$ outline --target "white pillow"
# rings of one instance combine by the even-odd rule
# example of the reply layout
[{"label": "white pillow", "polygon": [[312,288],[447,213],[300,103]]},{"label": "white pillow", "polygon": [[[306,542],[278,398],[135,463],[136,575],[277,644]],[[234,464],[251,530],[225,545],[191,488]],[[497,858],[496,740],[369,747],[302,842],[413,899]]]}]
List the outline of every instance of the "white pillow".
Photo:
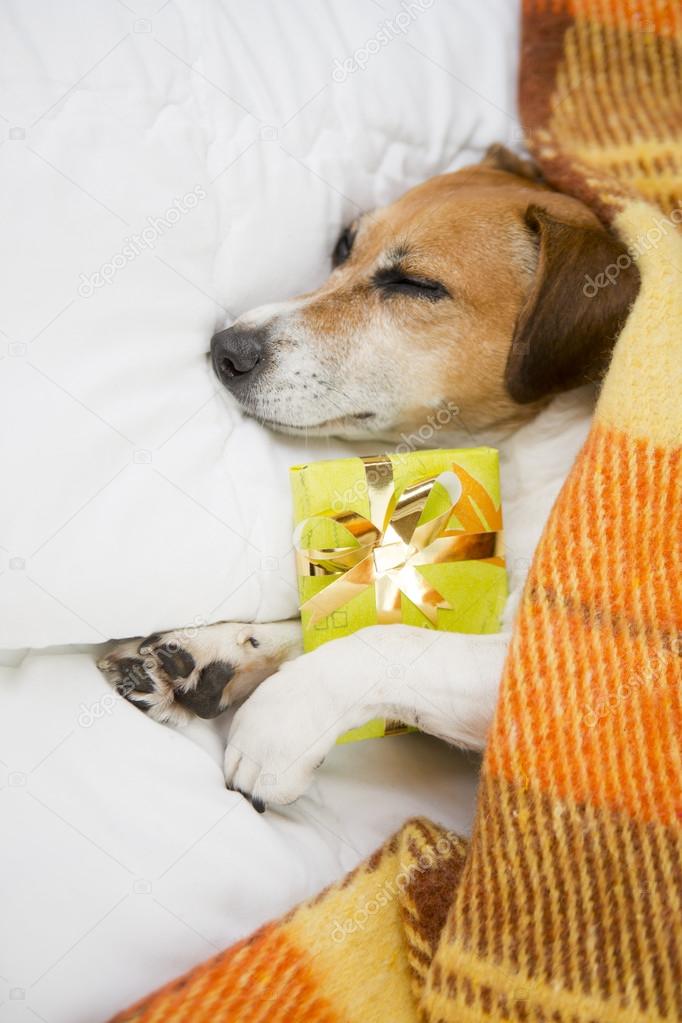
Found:
[{"label": "white pillow", "polygon": [[508,0],[383,0],[380,6],[361,0],[231,0],[230,4],[176,0],[145,16],[121,4],[94,5],[82,0],[63,5],[6,0],[0,15],[5,54],[0,70],[8,139],[0,149],[4,293],[1,316],[0,383],[2,509],[0,513],[0,647],[90,642],[208,620],[288,617],[296,613],[287,468],[291,463],[350,450],[339,442],[301,442],[274,436],[242,417],[221,393],[204,357],[214,329],[255,304],[288,297],[325,279],[335,235],[359,210],[389,201],[420,180],[479,158],[489,142],[519,140],[514,112],[518,11]]}]

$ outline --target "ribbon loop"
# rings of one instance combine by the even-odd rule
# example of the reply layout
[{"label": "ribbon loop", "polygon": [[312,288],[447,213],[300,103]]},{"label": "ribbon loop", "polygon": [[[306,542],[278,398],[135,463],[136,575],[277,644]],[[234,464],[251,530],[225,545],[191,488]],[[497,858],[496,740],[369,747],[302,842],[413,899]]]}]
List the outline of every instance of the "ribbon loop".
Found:
[{"label": "ribbon loop", "polygon": [[[370,587],[374,587],[377,621],[383,623],[401,621],[401,594],[405,595],[435,626],[438,608],[452,609],[451,605],[426,579],[418,569],[425,565],[495,557],[497,531],[502,526],[498,509],[488,515],[493,521],[484,522],[476,509],[467,509],[467,521],[460,529],[447,529],[463,498],[464,490],[461,477],[474,483],[461,467],[419,480],[397,494],[391,460],[385,455],[363,458],[369,509],[369,518],[351,510],[309,517],[299,524],[293,536],[300,575],[331,577],[329,584],[301,605],[301,612],[311,612],[310,624],[314,625],[339,609]],[[350,543],[338,547],[318,548],[303,546],[303,537],[311,532],[317,519],[334,522],[348,534]],[[447,500],[446,509],[424,522],[420,521],[434,487],[442,487]],[[471,529],[472,520],[484,528],[477,532]]]}]

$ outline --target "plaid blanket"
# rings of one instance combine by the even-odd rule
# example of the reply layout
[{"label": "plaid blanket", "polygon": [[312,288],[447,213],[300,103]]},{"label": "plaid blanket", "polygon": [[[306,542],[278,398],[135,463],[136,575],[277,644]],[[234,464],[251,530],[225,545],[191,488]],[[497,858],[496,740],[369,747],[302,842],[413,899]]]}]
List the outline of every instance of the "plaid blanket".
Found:
[{"label": "plaid blanket", "polygon": [[[484,765],[474,832],[468,843],[425,821],[413,821],[345,880],[116,1018],[139,1023],[298,1021],[305,1023],[504,1020],[564,1023],[682,1020],[682,235],[682,6],[678,0],[527,0],[524,10],[521,105],[528,145],[547,178],[561,190],[580,196],[619,232],[641,272],[641,291],[615,351],[588,440],[562,492],[535,557],[518,618]],[[618,287],[615,264],[593,286]]]}]

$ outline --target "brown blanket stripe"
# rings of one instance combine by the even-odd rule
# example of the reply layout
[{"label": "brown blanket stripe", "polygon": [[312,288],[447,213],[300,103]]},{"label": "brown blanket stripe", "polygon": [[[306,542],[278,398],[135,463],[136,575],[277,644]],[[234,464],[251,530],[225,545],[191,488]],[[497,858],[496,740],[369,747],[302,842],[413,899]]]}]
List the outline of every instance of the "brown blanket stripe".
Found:
[{"label": "brown blanket stripe", "polygon": [[625,238],[639,262],[642,288],[614,353],[590,435],[556,503],[534,561],[515,628],[483,770],[474,832],[469,843],[425,821],[411,821],[365,864],[332,888],[118,1016],[117,1023],[253,1023],[278,1020],[306,1023],[466,1023],[483,1020],[528,1023],[633,1023],[682,1020],[682,233],[682,0],[524,0],[520,103],[529,147],[551,184],[584,199]]}]

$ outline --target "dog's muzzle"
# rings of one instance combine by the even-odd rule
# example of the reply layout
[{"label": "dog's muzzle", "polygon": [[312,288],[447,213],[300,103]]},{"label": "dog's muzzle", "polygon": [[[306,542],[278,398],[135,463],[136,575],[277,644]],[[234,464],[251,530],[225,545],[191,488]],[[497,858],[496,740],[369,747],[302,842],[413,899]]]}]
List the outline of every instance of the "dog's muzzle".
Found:
[{"label": "dog's muzzle", "polygon": [[235,325],[214,335],[211,341],[211,358],[215,373],[227,389],[236,394],[247,384],[251,384],[263,366],[267,337],[267,329],[242,327]]}]

